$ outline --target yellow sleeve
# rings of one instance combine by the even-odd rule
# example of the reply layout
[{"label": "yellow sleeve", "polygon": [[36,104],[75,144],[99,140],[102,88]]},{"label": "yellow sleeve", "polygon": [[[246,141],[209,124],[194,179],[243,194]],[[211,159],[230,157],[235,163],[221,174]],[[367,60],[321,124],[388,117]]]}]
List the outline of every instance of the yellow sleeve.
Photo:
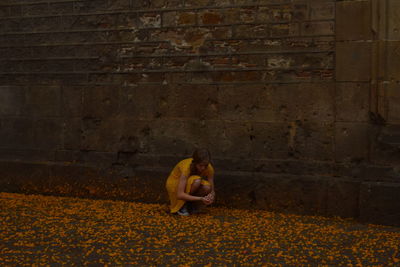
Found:
[{"label": "yellow sleeve", "polygon": [[178,168],[181,174],[183,174],[187,177],[189,177],[190,173],[190,169],[191,159],[184,159],[186,160],[182,160],[178,165]]},{"label": "yellow sleeve", "polygon": [[214,169],[212,165],[210,164],[212,163],[210,163],[207,168],[205,172],[205,176],[206,175],[209,177],[214,175]]}]

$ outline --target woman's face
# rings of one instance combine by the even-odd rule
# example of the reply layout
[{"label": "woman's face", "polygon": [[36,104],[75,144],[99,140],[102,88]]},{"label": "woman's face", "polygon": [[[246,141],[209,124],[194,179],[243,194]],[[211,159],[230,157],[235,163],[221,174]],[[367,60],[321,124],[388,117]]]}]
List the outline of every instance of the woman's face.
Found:
[{"label": "woman's face", "polygon": [[198,173],[202,173],[208,166],[209,162],[203,162],[195,164],[196,169]]}]

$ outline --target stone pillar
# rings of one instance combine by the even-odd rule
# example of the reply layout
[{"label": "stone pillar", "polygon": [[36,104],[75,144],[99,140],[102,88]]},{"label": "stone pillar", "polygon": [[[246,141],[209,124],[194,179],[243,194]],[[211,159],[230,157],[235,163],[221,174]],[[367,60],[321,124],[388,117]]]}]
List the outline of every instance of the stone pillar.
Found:
[{"label": "stone pillar", "polygon": [[399,74],[400,66],[399,62],[400,50],[398,41],[399,35],[399,23],[400,2],[395,0],[350,0],[336,2],[336,111],[335,156],[336,161],[343,164],[354,162],[360,162],[372,168],[376,166],[384,166],[393,168],[392,178],[372,177],[360,177],[361,183],[354,181],[353,186],[359,186],[358,203],[358,212],[361,220],[370,222],[392,224],[395,220],[400,221],[399,186],[398,180],[399,174],[396,168],[400,161],[399,95],[400,97]]}]

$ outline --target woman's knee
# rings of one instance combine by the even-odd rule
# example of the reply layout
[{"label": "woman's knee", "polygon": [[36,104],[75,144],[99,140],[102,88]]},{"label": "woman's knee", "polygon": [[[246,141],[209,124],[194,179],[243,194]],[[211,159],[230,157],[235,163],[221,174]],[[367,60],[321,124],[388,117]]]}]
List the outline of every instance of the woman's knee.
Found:
[{"label": "woman's knee", "polygon": [[196,179],[192,182],[190,190],[190,194],[192,194],[199,190],[199,189],[201,185],[201,179]]},{"label": "woman's knee", "polygon": [[199,189],[199,193],[200,191],[202,195],[203,194],[204,196],[210,193],[211,193],[211,186],[207,185],[201,185]]}]

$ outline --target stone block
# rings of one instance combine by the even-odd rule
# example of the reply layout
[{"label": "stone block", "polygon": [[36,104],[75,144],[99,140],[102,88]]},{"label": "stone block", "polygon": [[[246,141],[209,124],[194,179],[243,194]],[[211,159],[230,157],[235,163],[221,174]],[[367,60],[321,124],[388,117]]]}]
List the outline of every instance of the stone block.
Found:
[{"label": "stone block", "polygon": [[64,2],[66,3],[60,2],[62,3],[48,3],[48,9],[49,14],[69,14],[73,13],[74,7],[74,3],[72,2]]},{"label": "stone block", "polygon": [[217,203],[227,206],[241,208],[249,208],[266,209],[272,211],[305,214],[314,214],[325,215],[326,211],[327,182],[325,178],[304,176],[276,175],[253,175],[250,173],[243,173],[239,176],[228,173],[220,173],[215,182],[218,195]]},{"label": "stone block", "polygon": [[179,70],[183,70],[188,62],[190,62],[191,58],[192,57],[185,57],[181,56],[183,57],[173,57],[165,58],[163,63],[163,67],[171,70],[174,69]]},{"label": "stone block", "polygon": [[86,2],[74,2],[74,12],[79,13],[93,13],[97,12],[106,11],[108,7],[109,3],[109,1],[105,0],[92,0],[94,1]]},{"label": "stone block", "polygon": [[184,1],[186,7],[194,7],[203,6],[207,6],[210,1],[211,0],[188,0]]},{"label": "stone block", "polygon": [[400,124],[400,86],[397,82],[397,84],[391,83],[392,84],[388,85],[387,92],[387,105],[388,110],[387,121],[392,124]]},{"label": "stone block", "polygon": [[76,163],[80,161],[81,156],[80,156],[82,152],[78,150],[65,150],[61,149],[54,152],[54,161],[57,162],[63,162],[66,164]]},{"label": "stone block", "polygon": [[323,123],[300,121],[294,121],[288,127],[288,137],[289,155],[297,159],[302,159],[326,161],[331,161],[334,157],[334,128],[332,123]]},{"label": "stone block", "polygon": [[20,62],[8,61],[3,61],[0,67],[0,72],[7,73],[17,73],[21,72],[22,67]]},{"label": "stone block", "polygon": [[62,128],[62,138],[63,142],[62,145],[62,149],[71,150],[80,150],[81,148],[82,137],[83,125],[83,119],[78,117],[76,118],[67,118],[63,119]]},{"label": "stone block", "polygon": [[162,27],[173,27],[177,25],[177,13],[176,11],[173,11],[169,12],[163,12],[162,15]]},{"label": "stone block", "polygon": [[21,71],[24,72],[31,72],[35,73],[40,72],[46,73],[48,72],[52,73],[63,72],[73,72],[74,70],[74,65],[73,61],[69,60],[63,60],[59,59],[61,60],[52,60],[44,61],[40,60],[24,61],[19,63]]},{"label": "stone block", "polygon": [[[218,114],[218,105],[217,96],[218,90],[216,86],[210,85],[175,85],[171,90],[172,95],[168,95],[161,100],[159,110],[168,117],[175,117],[186,118],[203,119],[216,118]],[[165,109],[167,105],[169,109]]]},{"label": "stone block", "polygon": [[[32,49],[31,47],[11,47],[13,48],[7,47],[3,47],[5,48],[0,48],[0,58],[9,59],[14,59],[18,58],[19,59],[23,58],[27,58],[31,57]],[[10,70],[6,68],[3,69],[7,72],[10,72]],[[10,62],[16,65],[15,62]]]},{"label": "stone block", "polygon": [[400,22],[398,18],[400,17],[400,2],[396,0],[389,0],[387,5],[387,13],[386,15],[388,19],[388,34],[387,38],[391,40],[400,40]]},{"label": "stone block", "polygon": [[334,176],[341,177],[351,177],[354,181],[375,182],[395,182],[399,181],[400,177],[400,169],[398,166],[382,165],[374,165],[370,163],[366,162],[355,162],[353,163],[346,162],[339,164],[335,164]]},{"label": "stone block", "polygon": [[[269,37],[270,33],[269,32],[269,28],[265,25],[238,25],[234,27],[234,33],[233,37],[236,38],[258,38]],[[288,30],[289,26],[281,26],[282,29],[286,32],[290,31]]]},{"label": "stone block", "polygon": [[[110,181],[106,180],[102,181],[102,183],[92,183],[95,184],[99,184],[105,193],[99,195],[104,195],[108,198],[119,199],[125,199],[133,201],[141,201],[147,203],[168,203],[168,196],[165,187],[166,178],[167,178],[170,170],[154,168],[136,168],[132,174],[123,178],[117,176]],[[112,190],[110,190],[110,185],[114,185]]]},{"label": "stone block", "polygon": [[120,94],[119,107],[120,111],[119,114],[124,117],[129,117],[139,119],[150,119],[158,117],[162,117],[166,114],[162,113],[166,101],[166,97],[168,90],[167,86],[159,85],[152,85],[140,84],[140,85],[120,87]]},{"label": "stone block", "polygon": [[291,212],[303,214],[314,214],[325,215],[326,211],[327,182],[325,177],[310,177],[302,176],[304,177],[294,176],[295,177],[282,178],[280,177],[270,184],[266,181],[267,192],[264,194],[267,206],[269,210],[273,210],[287,212]]},{"label": "stone block", "polygon": [[247,82],[247,83],[251,82],[255,83],[259,82],[263,80],[264,72],[262,71],[227,71],[223,70],[221,71],[217,71],[211,72],[212,79],[212,83],[238,83],[242,82],[243,83]]},{"label": "stone block", "polygon": [[21,16],[22,12],[22,6],[20,5],[16,5],[18,6],[9,6],[9,16]]},{"label": "stone block", "polygon": [[[281,24],[274,24],[270,26],[269,27],[267,31],[268,33],[266,37],[287,37],[296,36],[300,35],[300,27],[298,23],[285,23]],[[256,31],[257,30],[261,34],[263,34],[262,30],[264,26],[265,25],[257,25]],[[257,37],[259,36],[254,36]]]},{"label": "stone block", "polygon": [[61,148],[62,144],[62,120],[58,118],[50,118],[46,119],[42,118],[44,119],[39,119],[34,121],[33,135],[33,143],[35,149],[52,150],[56,150]]},{"label": "stone block", "polygon": [[384,43],[386,43],[387,63],[386,69],[387,73],[387,79],[392,81],[396,81],[399,82],[400,80],[400,41],[388,41]]},{"label": "stone block", "polygon": [[333,121],[334,108],[332,100],[334,96],[334,83],[308,83],[307,87],[297,84],[290,84],[270,85],[266,86],[261,84],[250,85],[224,86],[219,86],[218,97],[218,104],[221,118],[231,120],[251,120],[261,122],[278,122],[302,120],[321,122],[329,122]]},{"label": "stone block", "polygon": [[218,138],[219,144],[217,156],[226,155],[236,155],[236,157],[242,159],[250,157],[252,153],[252,142],[251,138],[253,138],[251,132],[251,127],[252,127],[250,122],[231,122],[227,121],[219,126],[220,137]]},{"label": "stone block", "polygon": [[400,183],[362,183],[360,190],[360,220],[366,222],[378,224],[391,225],[396,226],[400,226]]},{"label": "stone block", "polygon": [[117,153],[114,151],[109,152],[97,151],[81,151],[79,154],[78,162],[85,165],[89,165],[90,166],[99,168],[101,170],[109,168],[114,164],[117,162]]},{"label": "stone block", "polygon": [[294,5],[289,8],[285,8],[280,5],[262,6],[258,8],[257,18],[257,22],[264,23],[276,23],[300,21],[307,19],[307,5],[298,3],[299,4]]},{"label": "stone block", "polygon": [[339,43],[339,41],[336,45],[336,79],[338,82],[347,81],[369,81],[371,78],[371,44],[363,42],[345,43]]},{"label": "stone block", "polygon": [[85,117],[82,121],[82,133],[81,150],[87,150],[111,152],[115,152],[120,149],[122,132],[123,126],[123,120],[118,118],[106,118],[102,119],[89,117]]},{"label": "stone block", "polygon": [[[274,158],[283,159],[288,157],[290,150],[288,143],[288,131],[289,131],[287,123],[251,123],[248,128],[247,135],[247,142],[250,148],[251,148],[250,155],[251,158],[256,159]],[[243,140],[240,144],[244,144]]]},{"label": "stone block", "polygon": [[[215,27],[211,27],[210,32],[212,38],[215,39],[228,39],[232,38],[232,28],[229,26],[213,26]],[[203,46],[199,48],[202,49],[203,47]]]},{"label": "stone block", "polygon": [[[39,31],[37,32],[55,31],[60,30],[62,27],[60,17],[56,16],[47,16],[49,17],[43,16],[44,17],[38,16],[40,17],[23,17],[20,21],[20,27],[19,31],[26,32],[34,32]],[[37,11],[41,12],[41,9]]]},{"label": "stone block", "polygon": [[366,123],[356,123],[348,122],[350,123],[340,122],[342,123],[337,122],[335,128],[335,159],[338,161],[364,161],[368,160],[369,144],[369,125]]},{"label": "stone block", "polygon": [[25,110],[26,115],[35,116],[60,116],[60,111],[61,91],[59,86],[32,86],[27,88],[25,98],[26,96],[26,100],[27,106]]},{"label": "stone block", "polygon": [[[203,57],[199,60],[203,65],[209,69],[227,68],[231,67],[231,59],[230,57],[226,55],[221,55],[223,56],[211,56]],[[237,64],[239,61],[241,66],[246,67],[254,67],[262,65],[264,61],[261,57],[251,56],[238,56],[242,59],[240,61],[238,60],[233,59],[232,62],[233,64]],[[253,60],[255,60],[251,63],[249,63]]]},{"label": "stone block", "polygon": [[[74,71],[78,72],[105,71],[115,71],[118,67],[116,67],[115,63],[107,62],[106,63],[107,59],[100,60],[98,59],[81,59],[77,60],[71,60],[71,64],[73,64]],[[108,56],[104,56],[105,59]],[[121,69],[123,67],[121,66],[120,66]]]},{"label": "stone block", "polygon": [[34,120],[27,118],[2,118],[0,126],[0,147],[7,149],[34,149]]},{"label": "stone block", "polygon": [[[252,174],[248,172],[238,175],[238,173],[224,172],[218,172],[214,182],[215,184],[215,189],[217,193],[216,204],[228,207],[245,208],[251,207],[254,208],[266,208],[265,199],[264,201],[263,197],[268,197],[267,195],[260,197],[256,200],[253,192],[259,185],[254,181],[256,180]],[[253,204],[258,203],[257,206]]]},{"label": "stone block", "polygon": [[159,147],[154,143],[163,136],[157,136],[157,130],[161,131],[162,127],[157,127],[158,123],[157,122],[142,120],[137,120],[134,118],[125,118],[123,121],[122,129],[119,148],[118,152],[131,153],[133,154],[140,153],[144,154],[149,153],[154,153],[155,149]]},{"label": "stone block", "polygon": [[227,155],[225,150],[226,146],[226,139],[224,139],[224,135],[228,130],[226,125],[220,121],[216,120],[204,120],[192,119],[185,122],[185,134],[189,144],[193,145],[187,149],[190,156],[196,147],[204,147],[208,148],[214,157],[223,155]]},{"label": "stone block", "polygon": [[180,0],[167,0],[169,1],[164,1],[164,6],[167,7],[176,8],[180,8],[185,4]]},{"label": "stone block", "polygon": [[[131,7],[131,2],[133,1],[127,0],[115,0],[110,2],[108,7],[107,10],[129,10]],[[154,2],[156,2],[155,0]]]},{"label": "stone block", "polygon": [[112,116],[118,114],[118,109],[120,97],[120,88],[115,86],[86,86],[83,91],[83,97],[82,101],[83,107],[83,116],[88,117],[94,117],[99,118]]},{"label": "stone block", "polygon": [[[334,169],[335,165],[331,162],[327,161],[320,161],[316,160],[314,161],[298,159],[268,159],[259,158],[255,159],[249,159],[249,164],[237,170],[242,171],[250,171],[266,173],[283,174],[306,175],[315,175],[319,176],[332,175],[334,174]],[[227,167],[225,163],[224,168],[229,170],[229,164]]]},{"label": "stone block", "polygon": [[369,119],[369,107],[370,83],[336,83],[336,120],[346,122],[367,122]]},{"label": "stone block", "polygon": [[24,36],[25,35],[3,35],[2,38],[1,42],[3,46],[15,46],[15,44],[21,44],[25,43]]},{"label": "stone block", "polygon": [[[16,32],[21,31],[20,26],[20,20],[16,19],[7,19],[1,24],[0,29],[1,31],[5,33],[10,32]],[[6,12],[8,13],[8,9]]]},{"label": "stone block", "polygon": [[186,133],[185,126],[185,122],[181,121],[172,121],[166,122],[158,121],[153,124],[152,131],[154,139],[149,143],[149,138],[139,141],[140,152],[141,151],[147,152],[150,151],[154,153],[176,155],[186,155],[195,148],[194,140],[190,140]]},{"label": "stone block", "polygon": [[329,35],[333,35],[334,33],[334,23],[331,21],[320,21],[316,22],[303,22],[301,25],[301,29],[300,31],[302,36],[310,36]]},{"label": "stone block", "polygon": [[22,6],[22,14],[25,16],[40,16],[47,15],[48,13],[48,4],[46,3],[43,4],[39,3],[38,4],[26,5]]},{"label": "stone block", "polygon": [[0,86],[0,115],[3,116],[18,116],[22,114],[25,107],[25,92],[26,88],[25,87],[17,86]]},{"label": "stone block", "polygon": [[21,149],[7,149],[1,150],[0,148],[0,160],[5,161],[13,161],[34,162],[49,162],[54,160],[55,158],[55,152],[51,150],[44,150],[35,148],[33,149],[19,148]]},{"label": "stone block", "polygon": [[356,181],[337,179],[339,178],[334,178],[328,181],[327,194],[327,216],[338,216],[348,218],[357,218],[359,214],[359,202],[360,182]]},{"label": "stone block", "polygon": [[224,144],[220,144],[220,146],[216,147],[219,141],[219,135],[221,134],[223,127],[219,124],[217,122],[193,119],[178,120],[174,120],[156,120],[148,127],[151,132],[151,142],[144,147],[149,146],[149,150],[153,153],[158,154],[181,155],[187,155],[193,152],[196,147],[203,146],[216,148],[214,152],[215,156],[222,154],[219,151],[223,150]]},{"label": "stone block", "polygon": [[83,88],[79,86],[63,86],[61,89],[62,93],[61,106],[61,113],[63,117],[78,117],[82,115],[83,106],[82,104],[83,94],[84,88]]},{"label": "stone block", "polygon": [[122,177],[129,176],[138,168],[153,168],[155,169],[162,168],[167,170],[168,174],[178,162],[185,158],[191,157],[193,151],[191,151],[187,154],[177,155],[158,155],[150,153],[140,153],[119,151],[118,154],[118,164],[113,165],[116,166],[116,172],[119,173]]},{"label": "stone block", "polygon": [[317,2],[310,4],[309,15],[311,20],[321,20],[334,19],[335,17],[335,5],[334,1],[325,1],[321,3]]},{"label": "stone block", "polygon": [[30,47],[31,51],[31,53],[36,56],[35,57],[44,59],[48,58],[65,57],[77,57],[75,56],[87,57],[89,48],[82,46],[37,46],[35,47]]},{"label": "stone block", "polygon": [[157,28],[161,27],[161,14],[153,12],[149,13],[140,13],[139,16],[139,28]]},{"label": "stone block", "polygon": [[[232,24],[237,23],[239,15],[239,9],[233,8],[226,8],[222,9],[221,9],[218,11],[221,15],[223,19],[223,23],[226,24]],[[223,1],[216,1],[219,2],[215,4],[218,4]]]},{"label": "stone block", "polygon": [[336,36],[337,40],[368,40],[372,39],[372,36],[371,5],[370,1],[341,1],[336,3]]},{"label": "stone block", "polygon": [[23,80],[24,78],[24,82],[37,84],[49,86],[54,86],[54,84],[61,85],[79,85],[86,84],[87,80],[87,74],[83,73],[61,73],[57,74],[49,73],[34,73],[36,74],[19,75],[20,77],[21,75]]},{"label": "stone block", "polygon": [[176,14],[176,21],[177,25],[195,25],[197,22],[197,17],[195,12],[180,12]]},{"label": "stone block", "polygon": [[374,133],[371,137],[371,161],[375,163],[396,166],[400,166],[400,126],[397,124],[391,124],[393,125],[377,126],[374,127]]},{"label": "stone block", "polygon": [[9,15],[9,7],[5,6],[1,8],[0,11],[0,17],[8,17]]}]

